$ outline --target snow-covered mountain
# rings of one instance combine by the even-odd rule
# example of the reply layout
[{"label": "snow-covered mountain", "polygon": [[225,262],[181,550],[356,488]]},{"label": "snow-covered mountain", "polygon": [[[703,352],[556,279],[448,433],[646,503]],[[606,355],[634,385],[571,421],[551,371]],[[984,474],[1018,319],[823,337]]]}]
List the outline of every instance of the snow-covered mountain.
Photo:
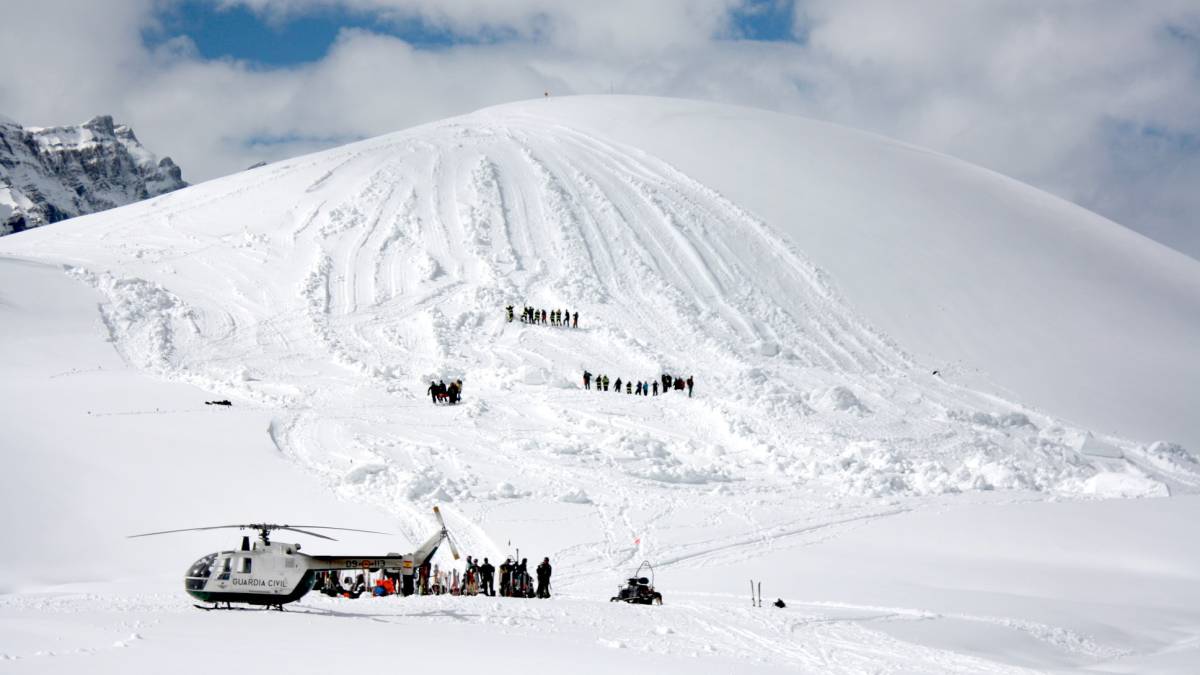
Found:
[{"label": "snow-covered mountain", "polygon": [[[0,239],[0,290],[0,320],[0,441],[8,454],[0,490],[9,536],[29,544],[0,555],[1,654],[36,665],[39,653],[65,654],[62,670],[201,669],[213,643],[262,661],[373,668],[390,662],[387,650],[325,655],[311,643],[384,640],[394,624],[424,647],[406,666],[432,669],[451,651],[460,670],[528,671],[516,654],[537,653],[546,672],[1020,672],[1020,668],[1187,671],[1199,648],[1200,584],[1193,567],[1200,550],[1200,421],[1186,412],[1200,404],[1200,263],[1018,182],[916,147],[800,118],[707,103],[634,97],[577,97],[510,104],[240,173],[119,209]],[[465,553],[499,559],[513,553],[554,559],[556,600],[545,604],[460,598],[303,601],[308,615],[285,624],[230,615],[195,618],[177,575],[200,554],[230,545],[224,534],[123,542],[129,532],[244,521],[318,522],[400,532],[393,540],[332,545],[402,550],[428,533],[431,504],[440,503]],[[608,604],[612,585],[644,559],[653,561],[669,603],[648,613]],[[651,383],[664,373],[695,376],[695,394],[638,395],[582,388],[582,371]],[[506,321],[507,304],[579,311],[578,329]],[[464,404],[435,407],[424,391],[432,378],[465,380]],[[789,602],[786,611],[745,607],[748,577]],[[230,410],[202,405],[210,398],[231,398]]]},{"label": "snow-covered mountain", "polygon": [[0,116],[0,235],[37,227],[69,218],[114,208],[185,187],[180,168],[168,157],[159,160],[139,142],[131,128],[125,125],[115,125],[111,116],[96,116],[82,125],[57,127],[25,127]]}]

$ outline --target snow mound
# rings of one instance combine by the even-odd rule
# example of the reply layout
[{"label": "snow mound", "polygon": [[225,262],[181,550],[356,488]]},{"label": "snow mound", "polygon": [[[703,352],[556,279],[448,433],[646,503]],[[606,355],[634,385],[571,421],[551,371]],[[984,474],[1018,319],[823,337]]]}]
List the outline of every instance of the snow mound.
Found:
[{"label": "snow mound", "polygon": [[[1067,495],[1145,495],[1200,486],[1194,458],[1178,445],[1142,443],[1070,420],[1098,418],[1111,402],[1079,374],[1068,398],[1032,385],[1062,374],[1031,372],[1028,362],[1051,363],[1082,310],[1102,314],[1150,305],[1151,321],[1118,323],[1095,335],[1119,335],[1146,352],[1177,359],[1169,376],[1164,360],[1146,364],[1157,388],[1139,388],[1143,374],[1115,370],[1108,345],[1072,344],[1072,357],[1150,397],[1163,388],[1176,393],[1159,411],[1196,403],[1194,345],[1200,342],[1200,269],[1017,183],[908,146],[792,118],[677,100],[588,99],[503,106],[229,176],[154,200],[0,240],[0,253],[62,264],[102,295],[101,318],[126,361],[163,379],[194,384],[255,405],[271,417],[270,440],[285,458],[322,479],[337,494],[413,520],[415,506],[449,501],[461,508],[541,498],[584,505],[602,514],[629,513],[632,504],[702,502],[713,494],[787,498],[799,492],[867,500],[973,491],[1030,490]],[[1090,283],[1076,267],[1101,264],[1128,285],[1118,294],[1025,293],[1016,304],[992,297],[1016,269],[1021,283],[1062,291]],[[504,307],[578,311],[579,328],[508,322]],[[639,396],[615,390],[615,382],[660,382],[663,375],[695,378],[695,390]],[[430,379],[465,380],[462,404],[434,406],[424,393]],[[743,180],[761,174],[785,176],[792,187],[766,195]],[[756,154],[750,171],[714,165],[725,151]],[[1012,357],[993,331],[1050,359]],[[928,355],[972,365],[931,377]],[[613,390],[582,389],[582,370],[611,378]],[[1021,229],[1027,250],[1000,237],[1015,221]],[[1067,251],[1071,259],[1040,267],[1044,250]],[[951,252],[941,268],[924,256],[924,248]],[[1127,429],[1156,422],[1119,411]],[[1143,441],[1189,429],[1173,422]],[[950,302],[952,313],[934,316],[928,302]],[[645,127],[676,140],[672,146],[646,136]],[[893,249],[880,261],[871,234]],[[1129,327],[1160,325],[1152,336]]]}]

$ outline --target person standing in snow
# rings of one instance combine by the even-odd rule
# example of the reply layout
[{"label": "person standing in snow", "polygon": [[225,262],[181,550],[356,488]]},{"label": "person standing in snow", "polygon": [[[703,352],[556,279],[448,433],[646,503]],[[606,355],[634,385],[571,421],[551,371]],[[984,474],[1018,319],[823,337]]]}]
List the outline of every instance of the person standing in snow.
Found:
[{"label": "person standing in snow", "polygon": [[659,392],[659,385],[658,381],[656,381],[652,383],[652,394],[653,396],[657,396]]},{"label": "person standing in snow", "polygon": [[482,566],[479,566],[479,572],[481,583],[481,589],[483,594],[490,597],[495,596],[494,582],[495,568],[485,556]]},{"label": "person standing in snow", "polygon": [[579,312],[575,311],[572,317],[572,327],[574,328],[578,328],[578,313]]},{"label": "person standing in snow", "polygon": [[522,558],[516,569],[514,576],[514,581],[518,589],[516,594],[520,597],[529,597],[530,585],[530,579],[527,567],[527,558]]},{"label": "person standing in snow", "polygon": [[538,598],[549,598],[550,581],[552,570],[548,556],[536,567],[537,581],[537,589],[536,594]]},{"label": "person standing in snow", "polygon": [[436,405],[438,392],[437,389],[437,385],[435,382],[431,381],[430,385],[427,391],[428,394],[430,394],[432,402]]},{"label": "person standing in snow", "polygon": [[510,304],[506,306],[507,321],[511,323],[514,318],[514,306]]},{"label": "person standing in snow", "polygon": [[627,381],[626,384],[626,394],[632,394],[633,389],[632,382]]},{"label": "person standing in snow", "polygon": [[586,370],[583,373],[583,381],[585,390],[590,390],[590,385],[592,374]]},{"label": "person standing in snow", "polygon": [[466,573],[467,577],[466,589],[468,595],[477,595],[480,587],[480,576],[478,558],[472,561],[468,557],[469,563]]},{"label": "person standing in snow", "polygon": [[609,389],[609,385],[610,381],[607,375],[603,375],[603,390],[607,392]]},{"label": "person standing in snow", "polygon": [[670,390],[671,375],[664,373],[661,378],[662,386],[662,390],[664,394]]},{"label": "person standing in snow", "polygon": [[615,381],[615,388],[618,393],[621,391],[622,380],[618,377]]},{"label": "person standing in snow", "polygon": [[500,575],[500,595],[507,598],[511,593],[511,584],[512,562],[511,558],[507,558],[499,567]]},{"label": "person standing in snow", "polygon": [[541,309],[541,322],[542,324],[546,324],[547,320],[547,311],[543,309],[542,311]]},{"label": "person standing in snow", "polygon": [[635,393],[640,396],[641,394],[642,396],[642,383],[639,381],[637,384]]},{"label": "person standing in snow", "polygon": [[690,374],[686,381],[686,384],[688,393],[688,397],[691,398],[694,384],[693,378]]}]

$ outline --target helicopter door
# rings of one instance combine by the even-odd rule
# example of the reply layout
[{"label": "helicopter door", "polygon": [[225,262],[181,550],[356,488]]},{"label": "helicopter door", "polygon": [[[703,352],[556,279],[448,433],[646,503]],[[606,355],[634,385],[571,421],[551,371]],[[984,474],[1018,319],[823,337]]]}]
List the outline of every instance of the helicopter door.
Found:
[{"label": "helicopter door", "polygon": [[226,581],[229,580],[232,570],[232,557],[227,555],[221,559],[220,563],[221,567],[220,566],[221,571],[218,577],[218,580]]}]

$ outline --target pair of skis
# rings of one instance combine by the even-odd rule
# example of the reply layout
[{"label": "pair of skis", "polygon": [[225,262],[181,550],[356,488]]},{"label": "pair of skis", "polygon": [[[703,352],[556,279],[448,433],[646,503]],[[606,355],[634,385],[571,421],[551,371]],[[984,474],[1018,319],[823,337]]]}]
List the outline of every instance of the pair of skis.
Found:
[{"label": "pair of skis", "polygon": [[762,607],[761,581],[757,581],[757,601],[756,598],[756,583],[754,580],[750,580],[751,597],[752,607]]}]

